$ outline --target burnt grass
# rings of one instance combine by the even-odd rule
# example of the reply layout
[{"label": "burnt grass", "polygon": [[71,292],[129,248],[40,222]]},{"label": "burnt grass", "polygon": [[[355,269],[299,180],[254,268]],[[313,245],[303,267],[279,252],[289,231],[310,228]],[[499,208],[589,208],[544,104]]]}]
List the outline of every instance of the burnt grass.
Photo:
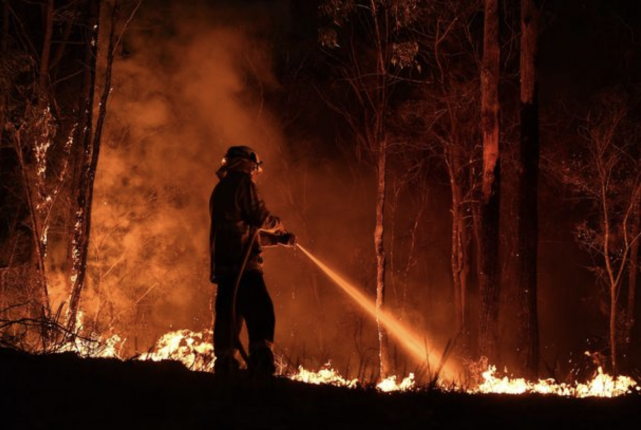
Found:
[{"label": "burnt grass", "polygon": [[633,394],[612,398],[570,398],[534,394],[520,395],[481,395],[432,389],[398,393],[383,393],[371,387],[353,388],[307,384],[280,377],[257,379],[244,374],[232,379],[208,373],[191,371],[178,362],[168,361],[157,362],[98,358],[81,358],[72,353],[37,355],[0,347],[0,429],[245,429],[508,429],[596,429],[637,428],[641,419],[641,395]]}]

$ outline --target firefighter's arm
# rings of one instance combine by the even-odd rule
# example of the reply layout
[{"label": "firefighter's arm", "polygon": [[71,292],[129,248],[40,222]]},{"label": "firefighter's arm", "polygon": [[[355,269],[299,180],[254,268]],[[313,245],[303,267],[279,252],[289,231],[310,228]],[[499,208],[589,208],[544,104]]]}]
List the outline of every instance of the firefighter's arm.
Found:
[{"label": "firefighter's arm", "polygon": [[254,227],[259,228],[263,232],[271,234],[280,234],[285,233],[285,229],[278,216],[272,215],[259,195],[256,186],[253,182],[248,181],[242,200],[243,207],[243,211],[246,215],[248,223]]},{"label": "firefighter's arm", "polygon": [[297,242],[294,234],[287,231],[278,217],[270,213],[261,197],[259,195],[256,187],[253,182],[248,182],[247,193],[248,198],[245,202],[249,223],[253,226],[259,228],[260,233],[259,238],[261,246],[267,247],[277,245],[294,246]]}]

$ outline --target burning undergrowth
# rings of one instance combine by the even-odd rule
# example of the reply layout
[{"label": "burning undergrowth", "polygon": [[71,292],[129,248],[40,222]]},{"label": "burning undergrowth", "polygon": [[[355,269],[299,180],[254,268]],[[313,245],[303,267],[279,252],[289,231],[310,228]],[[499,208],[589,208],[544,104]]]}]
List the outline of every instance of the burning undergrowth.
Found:
[{"label": "burning undergrowth", "polygon": [[[507,394],[512,395],[537,394],[579,398],[592,397],[615,397],[641,393],[641,388],[633,378],[622,375],[614,377],[605,373],[600,366],[595,370],[592,378],[585,381],[558,382],[551,378],[534,381],[508,376],[507,372],[497,372],[496,366],[487,364],[483,359],[482,368],[476,367],[478,375],[474,375],[470,378],[457,381],[442,379],[436,374],[426,383],[417,381],[414,372],[398,379],[396,374],[382,380],[365,381],[344,376],[328,362],[316,370],[309,370],[300,365],[288,362],[283,356],[277,355],[277,377],[315,385],[329,385],[353,389],[373,388],[381,392],[413,392],[434,389],[446,392],[458,392],[474,394]],[[131,358],[129,360],[158,362],[169,361],[181,363],[186,369],[196,372],[213,373],[215,358],[211,341],[212,332],[208,330],[197,332],[184,329],[166,333],[159,338],[153,350]],[[126,361],[119,353],[125,340],[116,335],[104,340],[98,338],[90,339],[78,337],[59,348],[58,352],[74,352],[83,357],[108,357]]]},{"label": "burning undergrowth", "polygon": [[465,429],[490,427],[494,429],[587,428],[625,428],[628,423],[639,421],[638,395],[619,396],[612,398],[580,398],[525,393],[515,396],[418,389],[385,393],[369,387],[351,388],[324,383],[312,384],[280,377],[256,381],[242,375],[232,380],[221,378],[209,372],[190,371],[174,360],[161,361],[108,358],[81,358],[71,353],[34,355],[0,347],[0,409],[3,415],[3,429],[48,428],[138,429],[143,428],[280,428],[284,429],[313,428],[363,428],[374,429],[401,428],[408,429],[431,428]]},{"label": "burning undergrowth", "polygon": [[71,336],[56,348],[31,354],[8,348],[0,348],[0,403],[7,428],[113,428],[410,428],[466,428],[477,427],[536,429],[545,426],[555,428],[616,428],[640,420],[638,404],[641,392],[636,381],[624,376],[614,378],[597,368],[593,378],[583,382],[559,383],[553,380],[528,381],[499,374],[494,366],[483,363],[482,382],[478,384],[462,381],[458,384],[433,378],[428,382],[411,374],[399,380],[396,375],[382,381],[362,380],[343,375],[329,362],[316,369],[309,369],[291,362],[277,352],[279,367],[275,378],[256,379],[243,372],[235,378],[220,377],[212,371],[214,359],[210,330],[196,332],[185,329],[169,332],[159,338],[151,351],[132,357],[124,356],[126,340],[114,335],[102,337],[95,333]]}]

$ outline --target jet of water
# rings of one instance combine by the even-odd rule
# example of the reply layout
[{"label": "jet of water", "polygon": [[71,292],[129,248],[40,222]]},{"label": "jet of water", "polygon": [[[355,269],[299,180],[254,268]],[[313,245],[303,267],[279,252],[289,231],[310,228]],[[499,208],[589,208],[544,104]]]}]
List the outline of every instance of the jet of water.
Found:
[{"label": "jet of water", "polygon": [[[315,257],[307,250],[299,244],[297,244],[298,248],[308,257],[337,285],[351,298],[373,317],[382,323],[386,328],[413,357],[420,363],[427,363],[429,367],[432,371],[436,371],[440,367],[439,359],[440,355],[429,354],[427,341],[419,339],[419,336],[410,330],[390,314],[382,310],[377,313],[375,303],[325,264]],[[443,376],[448,379],[453,380],[453,374],[446,366],[442,370],[446,372]]]}]

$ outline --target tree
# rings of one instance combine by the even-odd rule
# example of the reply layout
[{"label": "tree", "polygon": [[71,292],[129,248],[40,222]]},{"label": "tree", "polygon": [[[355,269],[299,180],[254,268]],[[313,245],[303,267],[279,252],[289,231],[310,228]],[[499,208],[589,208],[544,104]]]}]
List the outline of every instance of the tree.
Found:
[{"label": "tree", "polygon": [[[343,99],[340,104],[324,96],[326,101],[345,121],[358,142],[358,147],[368,155],[376,170],[377,183],[374,238],[374,245],[377,262],[376,285],[376,303],[377,315],[384,310],[386,289],[385,214],[386,203],[388,159],[389,151],[388,118],[393,89],[401,80],[401,71],[413,65],[418,46],[413,40],[404,38],[404,30],[416,22],[416,4],[412,1],[369,0],[361,1],[331,0],[322,3],[320,7],[321,14],[330,20],[330,25],[321,29],[320,35],[321,43],[328,51],[333,68],[340,76],[339,84],[349,90],[351,102]],[[385,328],[377,316],[379,342],[380,378],[386,378],[391,372],[388,338]],[[344,43],[345,49],[337,50]],[[339,29],[343,37],[339,39]]]},{"label": "tree", "polygon": [[536,71],[538,12],[535,0],[521,0],[521,39],[520,62],[521,89],[520,94],[520,124],[519,167],[517,175],[517,195],[518,203],[516,260],[518,277],[519,314],[520,363],[525,374],[532,379],[538,378],[539,348],[537,294],[538,202],[539,146],[539,128]]},{"label": "tree", "polygon": [[476,143],[478,139],[479,97],[480,93],[478,72],[479,66],[475,53],[472,33],[472,20],[480,8],[477,2],[463,3],[446,3],[434,6],[435,26],[433,42],[429,50],[433,54],[434,62],[431,68],[434,84],[424,93],[433,114],[425,113],[431,124],[429,136],[436,141],[449,181],[452,201],[451,260],[456,331],[463,341],[464,348],[468,348],[468,292],[472,267],[471,257],[473,196],[479,190],[477,176],[473,172],[478,156]]},{"label": "tree", "polygon": [[[636,283],[636,255],[640,238],[638,209],[641,198],[641,165],[638,141],[640,133],[638,122],[630,110],[631,97],[618,91],[608,91],[601,95],[587,116],[581,129],[581,144],[570,160],[555,167],[562,181],[570,186],[576,195],[590,204],[591,212],[577,227],[576,236],[579,243],[594,259],[593,271],[597,276],[597,281],[605,287],[604,298],[607,305],[607,335],[609,350],[609,360],[612,372],[617,374],[620,355],[618,347],[626,342],[623,336],[627,336],[635,317],[634,303]],[[629,280],[627,294],[622,294],[627,273]],[[628,296],[627,306],[621,306],[621,296]]]},{"label": "tree", "polygon": [[474,205],[474,195],[478,190],[478,179],[474,172],[479,156],[478,149],[480,108],[479,64],[476,54],[473,22],[478,13],[480,2],[440,2],[428,3],[421,17],[422,25],[418,41],[422,58],[426,64],[424,73],[427,77],[421,82],[414,83],[412,95],[398,107],[401,124],[397,126],[399,135],[404,133],[403,151],[407,154],[407,172],[424,172],[433,167],[429,157],[435,156],[439,163],[434,170],[439,179],[445,177],[448,181],[451,198],[451,253],[450,258],[452,281],[453,313],[458,346],[466,350],[469,346],[469,328],[468,320],[469,306],[468,293],[472,282],[473,266],[471,247],[472,241],[472,209]]},{"label": "tree", "polygon": [[488,358],[492,363],[498,358],[498,326],[500,287],[498,273],[498,238],[500,195],[500,157],[499,134],[499,102],[498,85],[500,68],[499,21],[499,8],[498,0],[485,0],[483,51],[481,74],[481,129],[483,145],[483,161],[479,216],[480,223],[478,244],[479,296],[480,300],[479,319],[479,354]]},{"label": "tree", "polygon": [[[24,2],[4,5],[3,49],[10,51],[14,60],[3,65],[2,76],[7,85],[2,88],[2,117],[7,121],[2,143],[12,141],[16,165],[11,167],[7,188],[18,198],[7,203],[13,211],[28,220],[32,245],[26,253],[30,261],[19,262],[33,267],[32,274],[22,281],[27,285],[31,278],[42,284],[43,297],[34,299],[44,310],[44,317],[58,321],[63,302],[55,312],[51,307],[47,271],[59,265],[70,283],[69,305],[67,311],[66,332],[72,335],[77,330],[76,319],[83,284],[89,238],[93,183],[99,151],[101,132],[106,112],[114,54],[117,44],[116,33],[118,2],[109,4],[94,0],[57,2],[48,0],[41,5]],[[112,7],[105,75],[97,118],[93,118],[100,23],[101,6]],[[69,265],[59,262],[47,250],[52,247],[69,249]],[[8,244],[20,243],[20,228],[1,232],[9,238]],[[9,266],[18,264],[11,250],[3,246],[0,255],[7,253],[11,255]],[[59,41],[53,43],[53,34],[59,35]],[[56,231],[56,237],[49,234],[51,229]]]},{"label": "tree", "polygon": [[68,331],[73,332],[76,326],[80,298],[85,282],[87,258],[89,243],[93,189],[100,148],[100,139],[106,111],[108,95],[111,89],[111,71],[113,63],[115,36],[115,25],[118,6],[114,5],[109,39],[107,68],[97,121],[94,128],[93,112],[94,108],[94,94],[96,83],[96,69],[97,69],[100,4],[99,0],[90,0],[87,6],[87,16],[88,24],[86,28],[85,62],[88,66],[84,72],[77,132],[75,137],[77,142],[72,191],[71,219],[75,221],[72,228],[68,256],[68,265],[70,269],[70,292],[67,316]]},{"label": "tree", "polygon": [[[7,270],[12,271],[19,267],[27,267],[22,288],[33,282],[38,283],[41,293],[27,299],[42,308],[44,317],[54,318],[50,305],[47,272],[47,259],[52,242],[50,232],[59,220],[67,184],[68,167],[71,163],[70,149],[73,145],[75,97],[68,97],[77,91],[80,85],[78,77],[84,66],[77,58],[83,44],[79,37],[79,28],[83,26],[85,2],[59,2],[57,9],[52,0],[39,4],[24,2],[4,2],[3,37],[3,49],[10,61],[3,61],[2,112],[2,145],[8,157],[2,157],[2,172],[7,180],[3,185],[14,198],[1,202],[14,219],[2,224],[10,227],[2,233],[8,238],[0,252],[9,254]],[[53,44],[53,32],[60,35],[58,42]],[[31,239],[28,244],[20,238],[28,234]]]}]

